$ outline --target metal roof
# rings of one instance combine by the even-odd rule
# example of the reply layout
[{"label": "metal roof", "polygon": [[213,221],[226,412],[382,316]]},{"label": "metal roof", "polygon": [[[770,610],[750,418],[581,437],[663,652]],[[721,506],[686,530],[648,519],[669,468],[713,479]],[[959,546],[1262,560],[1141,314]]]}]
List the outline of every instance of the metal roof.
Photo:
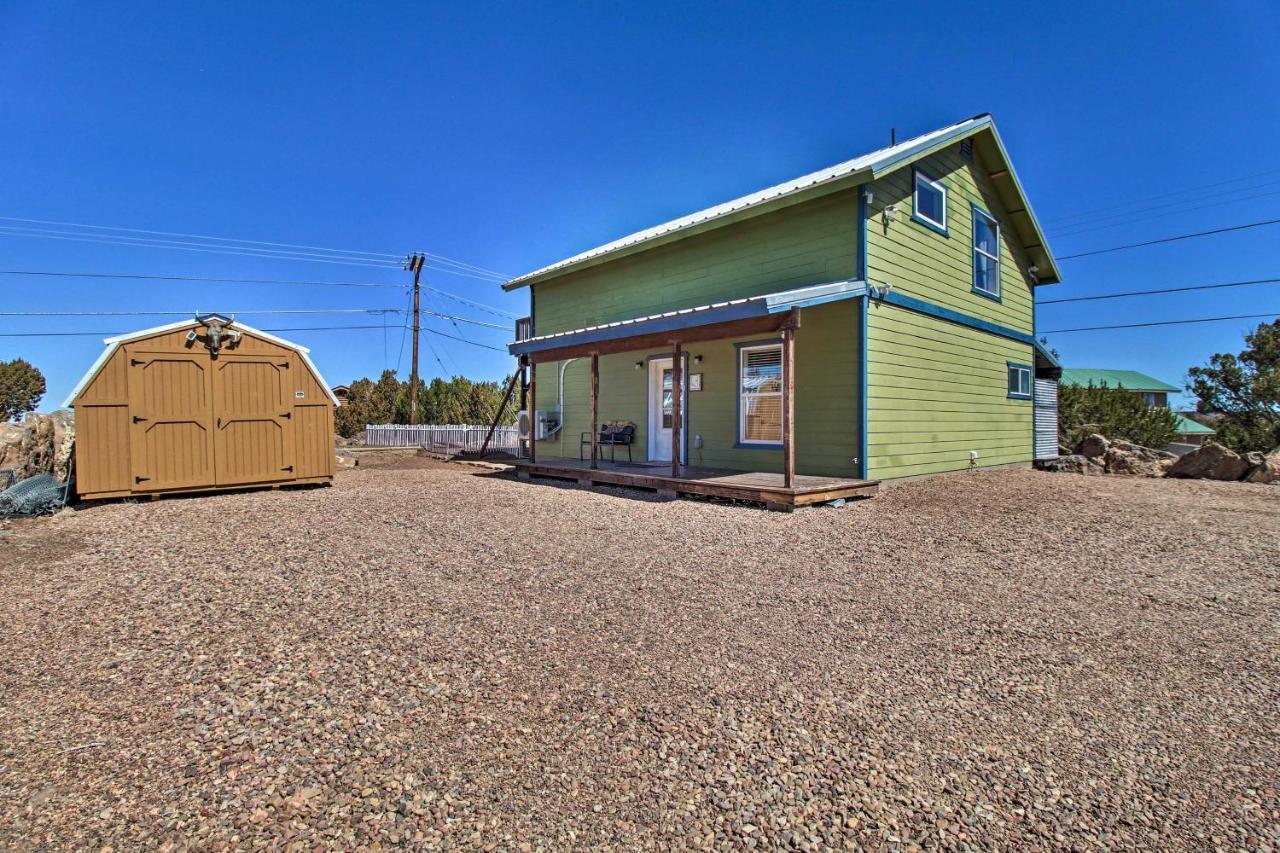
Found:
[{"label": "metal roof", "polygon": [[1174,412],[1178,422],[1176,429],[1179,434],[1190,434],[1209,435],[1216,434],[1216,431],[1181,414]]},{"label": "metal roof", "polygon": [[1064,368],[1060,384],[1084,387],[1092,383],[1096,387],[1106,386],[1112,388],[1122,387],[1131,391],[1182,392],[1182,388],[1161,381],[1140,372],[1131,370],[1114,369]]},{"label": "metal roof", "polygon": [[579,344],[621,339],[662,331],[669,331],[757,316],[780,313],[796,307],[806,307],[861,296],[866,293],[865,281],[845,280],[752,297],[732,300],[590,326],[531,338],[509,344],[508,349],[514,356]]},{"label": "metal roof", "polygon": [[712,226],[717,221],[781,200],[811,192],[839,181],[854,184],[879,177],[951,143],[985,130],[990,132],[1023,206],[1023,212],[1034,236],[1034,244],[1043,250],[1047,269],[1042,265],[1040,280],[1045,283],[1055,282],[1061,279],[1055,261],[1015,172],[990,114],[982,114],[957,123],[854,158],[750,194],[620,238],[515,278],[502,285],[508,291],[608,256],[702,225]]},{"label": "metal roof", "polygon": [[[86,373],[75,386],[62,404],[64,408],[71,407],[74,401],[122,344],[159,334],[191,327],[202,325],[197,319],[190,319],[167,324],[104,339],[107,346]],[[231,327],[283,346],[296,350],[324,389],[332,402],[337,405],[338,401],[309,356],[309,348],[254,328],[239,322],[231,322]]]}]

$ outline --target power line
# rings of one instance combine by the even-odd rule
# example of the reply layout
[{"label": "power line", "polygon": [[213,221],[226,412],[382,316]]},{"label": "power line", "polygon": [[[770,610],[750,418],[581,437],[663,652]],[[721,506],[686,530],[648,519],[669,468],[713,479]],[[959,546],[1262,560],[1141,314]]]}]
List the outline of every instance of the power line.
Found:
[{"label": "power line", "polygon": [[[0,311],[0,317],[53,317],[126,316],[194,316],[197,312],[189,310],[177,311],[29,311]],[[327,308],[325,309],[247,309],[224,312],[229,314],[244,315],[301,315],[324,314],[396,314],[405,313],[401,308]],[[480,321],[470,321],[463,318],[467,322],[472,322],[483,325]]]},{"label": "power line", "polygon": [[1059,334],[1073,332],[1135,328],[1204,323],[1232,320],[1253,319],[1280,317],[1280,311],[1267,314],[1239,315],[1166,321],[1155,321],[1140,323],[1107,325],[1049,330],[1043,330],[1040,334]]},{"label": "power line", "polygon": [[[403,358],[405,345],[407,337],[408,329],[407,324],[402,326],[402,337],[399,354],[397,360],[396,374],[398,375],[400,370],[400,366]],[[407,295],[407,303],[403,313],[407,314],[411,308],[413,295],[411,289]]]},{"label": "power line", "polygon": [[[124,332],[116,331],[110,332],[97,331],[93,332],[10,332],[0,333],[0,337],[71,337],[78,336],[101,337],[112,337],[124,334]],[[259,330],[266,332],[322,331],[336,331],[382,329],[382,325],[367,325],[289,327],[273,328]]]},{"label": "power line", "polygon": [[[29,237],[141,248],[157,248],[278,260],[314,262],[387,269],[397,269],[396,264],[370,258],[323,255],[287,250],[267,250],[233,246],[214,246],[155,238],[138,238],[119,235],[82,235],[72,232],[25,228],[0,225],[0,237]],[[428,268],[449,274],[495,283],[506,281],[499,274],[480,274],[447,266],[433,266],[428,263]]]},{"label": "power line", "polygon": [[[175,281],[199,283],[262,284],[270,285],[375,288],[404,288],[403,284],[337,281],[206,277],[167,275],[20,270],[0,270],[0,275],[138,280],[151,281]],[[501,317],[514,319],[517,315],[434,287],[427,287],[433,292],[456,301]]]},{"label": "power line", "polygon": [[497,281],[505,282],[512,278],[508,274],[464,262],[459,261],[440,255],[428,252],[425,252],[428,262],[438,262],[479,273],[482,273],[493,278]]},{"label": "power line", "polygon": [[6,236],[57,236],[101,242],[109,241],[120,245],[165,248],[198,247],[214,250],[236,250],[252,256],[297,259],[327,258],[333,260],[347,260],[394,268],[394,262],[353,255],[323,254],[298,250],[256,248],[251,246],[210,244],[206,242],[194,242],[155,237],[138,237],[116,234],[85,234],[80,232],[22,226],[0,225],[0,230],[14,233]]},{"label": "power line", "polygon": [[350,250],[304,245],[186,233],[103,225],[4,216],[0,216],[0,221],[5,221],[111,231],[190,238],[212,241],[270,246],[335,253],[349,256],[356,255],[365,255],[385,257],[394,260],[400,258],[398,254],[355,250]]},{"label": "power line", "polygon": [[226,283],[347,287],[395,288],[404,288],[403,284],[360,282],[239,278],[199,277],[172,275],[132,274],[79,272],[16,270],[0,270],[0,275],[12,275],[58,277],[113,279],[171,281],[207,283]]},{"label": "power line", "polygon": [[[236,238],[128,227],[4,216],[0,216],[0,221],[17,222],[39,225],[92,229],[102,231],[117,231],[135,234],[157,235],[164,237],[180,237],[231,244],[242,244],[314,251],[349,257],[354,256],[367,256],[372,259],[385,258],[395,263],[402,255],[395,253],[342,249],[309,245]],[[449,265],[484,273],[504,281],[512,278],[508,274],[433,253],[426,253],[429,261],[436,260]]]},{"label": "power line", "polygon": [[426,289],[456,301],[506,318],[515,319],[518,315],[488,305],[470,300],[452,293],[428,286]]},{"label": "power line", "polygon": [[1046,221],[1046,224],[1066,222],[1068,220],[1084,218],[1099,213],[1127,208],[1163,199],[1214,188],[1259,177],[1280,173],[1280,169],[1271,169],[1260,172],[1207,184],[1183,188],[1178,190],[1126,202],[1078,212]]},{"label": "power line", "polygon": [[505,348],[489,345],[441,332],[436,330],[432,330],[432,334],[469,344],[474,346],[483,348],[506,354],[507,350]]},{"label": "power line", "polygon": [[112,245],[121,245],[151,248],[166,248],[185,251],[285,260],[300,260],[314,262],[388,269],[396,268],[385,264],[358,260],[343,260],[320,258],[295,257],[283,255],[272,255],[261,252],[243,251],[205,247],[189,247],[125,242],[121,239],[101,239],[85,236],[61,236],[50,234],[7,233],[13,229],[6,226],[0,226],[0,236],[13,237],[31,237]]},{"label": "power line", "polygon": [[[1077,226],[1085,223],[1079,223],[1070,230],[1057,232],[1050,232],[1049,236],[1057,239],[1061,239],[1101,230],[1112,229],[1133,223],[1168,217],[1229,204],[1233,204],[1280,195],[1280,190],[1241,196],[1233,194],[1224,199],[1154,214],[1147,216],[1135,216],[1135,214],[1173,205],[1163,205],[1151,208],[1141,209],[1108,217],[1099,217],[1096,221],[1102,222],[1109,219],[1124,219],[1124,222],[1115,222],[1082,228]],[[1191,204],[1197,200],[1190,199],[1174,203],[1178,205]]]},{"label": "power line", "polygon": [[1037,301],[1037,305],[1044,305],[1101,300],[1128,297],[1154,295],[1181,292],[1235,287],[1280,282],[1280,278],[1261,279],[1177,287],[1114,293],[1108,294]]},{"label": "power line", "polygon": [[1123,245],[1058,257],[1059,261],[1120,251],[1129,249],[1173,242],[1200,237],[1250,229],[1280,223],[1280,219],[1267,220],[1226,227],[1136,243]]},{"label": "power line", "polygon": [[456,322],[462,322],[478,326],[499,330],[505,332],[511,332],[510,326],[496,324],[475,320],[469,318],[447,314],[429,310],[424,310],[423,313],[431,316]]}]

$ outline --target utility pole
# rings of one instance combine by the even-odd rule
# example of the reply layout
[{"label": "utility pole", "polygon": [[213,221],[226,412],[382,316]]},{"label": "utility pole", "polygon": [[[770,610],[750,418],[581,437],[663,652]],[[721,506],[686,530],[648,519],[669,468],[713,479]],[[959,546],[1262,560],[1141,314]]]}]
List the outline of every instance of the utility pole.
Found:
[{"label": "utility pole", "polygon": [[405,258],[404,269],[412,271],[414,276],[412,300],[413,304],[412,331],[413,336],[410,391],[409,425],[416,425],[418,418],[419,354],[420,318],[420,277],[426,255],[419,253],[411,253]]}]

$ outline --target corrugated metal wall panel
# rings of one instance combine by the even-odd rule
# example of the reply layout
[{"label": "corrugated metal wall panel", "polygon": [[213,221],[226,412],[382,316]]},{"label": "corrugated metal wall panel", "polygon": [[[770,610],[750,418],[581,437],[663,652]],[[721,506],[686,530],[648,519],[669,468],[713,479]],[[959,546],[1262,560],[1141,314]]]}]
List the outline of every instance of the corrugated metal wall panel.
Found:
[{"label": "corrugated metal wall panel", "polygon": [[1035,459],[1049,459],[1058,457],[1058,382],[1053,379],[1035,379]]}]

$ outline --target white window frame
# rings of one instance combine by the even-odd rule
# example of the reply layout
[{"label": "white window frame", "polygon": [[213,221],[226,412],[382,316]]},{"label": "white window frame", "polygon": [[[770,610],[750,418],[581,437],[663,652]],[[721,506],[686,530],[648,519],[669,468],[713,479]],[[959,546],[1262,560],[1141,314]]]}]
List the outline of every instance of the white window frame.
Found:
[{"label": "white window frame", "polygon": [[[986,211],[974,205],[973,210],[974,225],[971,243],[973,255],[972,261],[973,267],[973,277],[972,286],[974,291],[998,300],[1001,298],[1001,261],[999,252],[1001,243],[1000,223],[997,219]],[[989,222],[994,232],[996,247],[996,252],[992,254],[980,248],[978,244],[978,237],[977,221],[980,216]],[[979,286],[978,265],[977,259],[979,255],[992,261],[994,266],[994,277],[995,287],[994,291]]]},{"label": "white window frame", "polygon": [[[913,205],[912,212],[913,218],[925,225],[945,235],[948,233],[947,221],[948,217],[948,188],[941,181],[933,179],[919,169],[913,169],[912,200]],[[941,194],[942,221],[939,222],[921,212],[918,196],[921,182]]]},{"label": "white window frame", "polygon": [[781,405],[782,389],[777,392],[750,392],[745,389],[743,381],[748,353],[766,350],[776,350],[779,355],[779,365],[782,361],[782,342],[771,342],[738,347],[738,365],[737,374],[738,408],[737,443],[742,446],[761,447],[781,447],[783,443],[780,431],[778,440],[748,439],[746,427],[748,411],[747,401],[749,397],[778,397]]}]

